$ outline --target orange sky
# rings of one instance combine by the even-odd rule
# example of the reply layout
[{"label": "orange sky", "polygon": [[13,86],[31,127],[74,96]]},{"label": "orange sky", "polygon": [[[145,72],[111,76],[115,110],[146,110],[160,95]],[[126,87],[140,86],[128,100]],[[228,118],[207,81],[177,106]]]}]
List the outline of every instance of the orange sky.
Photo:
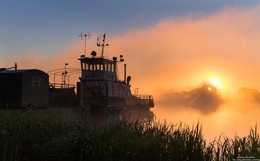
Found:
[{"label": "orange sky", "polygon": [[[227,8],[223,10],[207,16],[202,16],[198,14],[190,15],[183,17],[174,17],[162,20],[156,25],[149,28],[141,29],[133,29],[128,32],[121,35],[107,35],[107,43],[111,44],[106,49],[106,56],[110,57],[115,56],[124,55],[128,69],[127,73],[132,76],[132,90],[138,86],[140,93],[149,93],[154,95],[156,106],[154,110],[157,115],[157,119],[166,119],[171,122],[177,123],[180,121],[190,124],[195,123],[199,120],[202,124],[206,137],[210,139],[218,137],[221,132],[225,132],[229,136],[234,136],[236,131],[240,135],[247,134],[250,126],[254,126],[258,121],[258,117],[260,113],[260,103],[247,98],[243,99],[237,97],[237,92],[240,87],[245,87],[260,90],[260,77],[259,73],[260,65],[260,21],[259,17],[260,11],[260,6],[246,9],[236,8]],[[190,108],[164,107],[160,102],[162,94],[171,91],[179,92],[197,87],[200,83],[209,81],[211,77],[218,77],[222,82],[223,88],[218,90],[226,102],[215,112],[205,115],[200,112]],[[78,58],[84,50],[84,41],[76,40],[70,47],[66,47],[60,55],[50,59],[44,60],[34,57],[34,54],[30,54],[26,57],[13,59],[6,63],[10,66],[10,62],[17,61],[21,68],[38,68],[47,71],[57,68],[63,68],[65,62],[69,63],[69,67],[75,67],[79,68]],[[88,53],[93,50],[102,51],[95,47],[96,38],[92,38],[87,43],[87,49]],[[123,68],[122,64],[118,66]]]}]

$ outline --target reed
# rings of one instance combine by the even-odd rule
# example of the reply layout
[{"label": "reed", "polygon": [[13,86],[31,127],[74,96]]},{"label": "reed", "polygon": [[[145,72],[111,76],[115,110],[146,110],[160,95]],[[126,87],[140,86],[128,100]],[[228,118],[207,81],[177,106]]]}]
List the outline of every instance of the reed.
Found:
[{"label": "reed", "polygon": [[239,156],[251,156],[260,157],[260,142],[257,127],[250,129],[248,136],[241,137],[235,136],[234,139],[227,138],[224,134],[212,142],[207,143],[203,136],[202,127],[200,123],[194,126],[190,127],[181,123],[173,125],[173,124],[153,122],[142,123],[134,122],[127,122],[123,121],[118,124],[107,126],[98,126],[92,125],[88,122],[80,121],[65,121],[53,118],[37,118],[28,116],[16,115],[0,113],[0,160],[5,161],[90,161],[140,161],[147,160],[166,161],[201,160],[209,161],[213,160],[216,161],[231,160]]}]

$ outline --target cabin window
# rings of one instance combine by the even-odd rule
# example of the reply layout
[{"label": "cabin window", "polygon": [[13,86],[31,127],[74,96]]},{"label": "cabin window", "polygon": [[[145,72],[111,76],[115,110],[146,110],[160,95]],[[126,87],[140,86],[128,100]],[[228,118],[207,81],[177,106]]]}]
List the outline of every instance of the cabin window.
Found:
[{"label": "cabin window", "polygon": [[103,64],[103,70],[105,70],[106,72],[107,68],[106,64]]},{"label": "cabin window", "polygon": [[84,69],[83,65],[85,64],[81,63],[81,69],[84,70]]},{"label": "cabin window", "polygon": [[97,70],[101,70],[101,64],[97,64]]},{"label": "cabin window", "polygon": [[108,64],[105,64],[105,70],[108,71],[109,71],[109,67]]},{"label": "cabin window", "polygon": [[114,64],[111,64],[111,71],[114,72]]},{"label": "cabin window", "polygon": [[94,70],[94,65],[93,64],[89,64],[89,68],[90,70]]},{"label": "cabin window", "polygon": [[[105,71],[114,72],[114,64],[104,64],[104,66],[103,66],[103,70],[105,70]],[[102,68],[102,67],[101,68]],[[101,69],[102,70],[102,69]]]},{"label": "cabin window", "polygon": [[108,71],[112,72],[112,64],[107,64],[109,65],[108,68],[109,68]]},{"label": "cabin window", "polygon": [[107,71],[110,71],[110,64],[107,64]]},{"label": "cabin window", "polygon": [[92,71],[95,71],[96,69],[96,65],[94,64],[92,64]]},{"label": "cabin window", "polygon": [[84,63],[84,70],[88,70],[88,67],[86,63]]},{"label": "cabin window", "polygon": [[40,86],[41,82],[41,78],[37,76],[34,76],[33,79],[33,86]]},{"label": "cabin window", "polygon": [[86,63],[82,63],[81,66],[82,70],[87,70],[88,68],[88,67]]}]

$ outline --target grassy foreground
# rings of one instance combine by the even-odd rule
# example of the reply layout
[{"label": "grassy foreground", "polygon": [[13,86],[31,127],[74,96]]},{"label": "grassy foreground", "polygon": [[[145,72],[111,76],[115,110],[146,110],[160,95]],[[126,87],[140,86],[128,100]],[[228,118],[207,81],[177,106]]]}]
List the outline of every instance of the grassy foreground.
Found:
[{"label": "grassy foreground", "polygon": [[181,161],[190,160],[194,161],[221,160],[231,160],[237,156],[251,156],[260,157],[260,144],[259,135],[256,128],[250,130],[249,135],[241,138],[237,137],[232,139],[221,136],[216,140],[210,143],[206,143],[202,133],[202,129],[200,124],[190,127],[181,124],[177,125],[172,125],[164,123],[130,123],[122,122],[116,125],[106,127],[96,126],[92,126],[83,121],[79,121],[69,122],[55,119],[45,118],[36,118],[25,116],[20,116],[6,115],[0,112],[0,160],[3,161],[147,161]]}]

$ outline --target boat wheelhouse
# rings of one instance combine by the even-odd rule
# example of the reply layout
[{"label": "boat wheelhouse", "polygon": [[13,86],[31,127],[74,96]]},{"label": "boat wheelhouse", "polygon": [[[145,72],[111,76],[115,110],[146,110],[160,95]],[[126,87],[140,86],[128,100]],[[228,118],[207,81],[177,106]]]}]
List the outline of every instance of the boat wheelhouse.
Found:
[{"label": "boat wheelhouse", "polygon": [[87,113],[94,114],[99,114],[97,115],[108,113],[111,108],[116,108],[122,109],[122,113],[136,113],[146,112],[151,113],[150,108],[154,106],[154,101],[152,95],[137,95],[139,94],[132,95],[130,88],[131,87],[130,83],[131,77],[129,76],[126,77],[126,63],[124,66],[124,80],[118,80],[117,64],[124,61],[122,54],[120,58],[114,57],[112,59],[106,58],[103,55],[105,44],[105,33],[103,36],[103,45],[97,44],[102,47],[102,53],[101,57],[97,57],[97,53],[94,51],[91,52],[91,57],[86,57],[85,55],[81,55],[80,59],[82,73],[78,85],[78,93],[80,96],[80,104],[81,108],[85,109]]}]

